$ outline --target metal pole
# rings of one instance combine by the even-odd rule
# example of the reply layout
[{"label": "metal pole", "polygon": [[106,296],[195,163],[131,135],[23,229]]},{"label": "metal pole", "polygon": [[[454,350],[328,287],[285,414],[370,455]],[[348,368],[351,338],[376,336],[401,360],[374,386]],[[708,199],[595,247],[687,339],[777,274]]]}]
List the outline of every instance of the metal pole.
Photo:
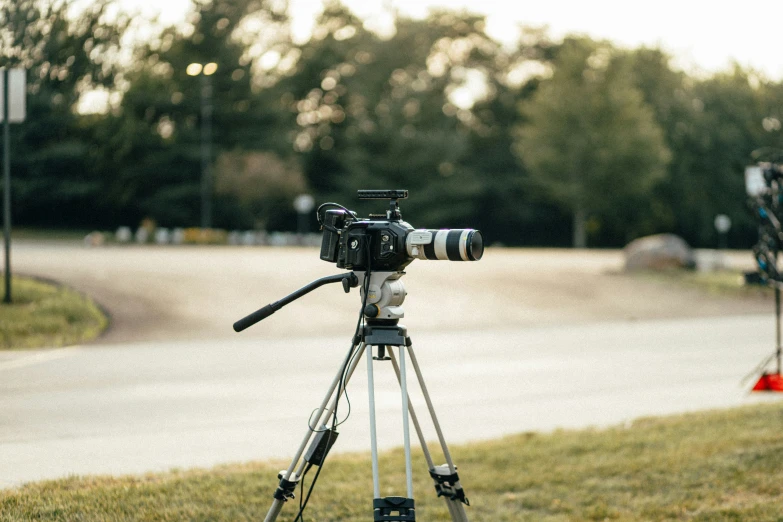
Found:
[{"label": "metal pole", "polygon": [[781,292],[779,287],[775,285],[775,299],[776,321],[776,348],[777,370],[777,374],[781,375],[781,354],[783,350],[781,346]]},{"label": "metal pole", "polygon": [[[777,374],[781,375],[781,298],[779,286],[776,284],[774,289],[775,295],[776,332],[776,348]],[[777,212],[780,195],[780,186],[778,183],[774,183],[772,187],[773,196],[772,205],[772,210]],[[780,245],[779,238],[776,238],[773,260],[777,272],[779,251],[778,250]]]},{"label": "metal pole", "polygon": [[[411,403],[409,395],[408,402],[408,407],[414,427],[417,433],[422,450],[429,469],[433,469],[435,465],[428,447],[417,416],[414,407]],[[389,356],[399,384],[402,385],[400,370],[396,359],[393,352],[389,351]]]},{"label": "metal pole", "polygon": [[367,361],[368,386],[369,402],[370,426],[373,485],[374,499],[380,499],[380,494],[377,440],[375,406],[373,368],[373,358],[372,345],[366,345],[365,349]]},{"label": "metal pole", "polygon": [[206,229],[211,228],[212,223],[211,194],[212,183],[211,179],[212,139],[212,115],[213,111],[212,98],[212,85],[211,76],[202,73],[201,88],[201,168],[202,171],[201,186],[201,228]]},{"label": "metal pole", "polygon": [[409,404],[408,400],[406,367],[405,346],[399,346],[400,383],[402,396],[403,434],[406,471],[406,476],[407,498],[412,499],[413,494],[412,467],[410,441],[409,418]]},{"label": "metal pole", "polygon": [[451,473],[456,473],[456,467],[454,464],[439,422],[432,403],[428,390],[424,381],[422,373],[412,346],[408,346],[408,353],[421,388],[422,393],[430,413],[445,459]]},{"label": "metal pole", "polygon": [[11,192],[10,177],[10,129],[9,106],[9,69],[5,68],[3,71],[3,112],[4,120],[3,125],[4,129],[3,144],[3,161],[4,195],[3,199],[4,211],[4,232],[5,266],[5,293],[3,302],[9,304],[12,302],[11,295],[11,264],[10,260],[11,224],[11,213],[10,209],[11,203],[10,190]]}]

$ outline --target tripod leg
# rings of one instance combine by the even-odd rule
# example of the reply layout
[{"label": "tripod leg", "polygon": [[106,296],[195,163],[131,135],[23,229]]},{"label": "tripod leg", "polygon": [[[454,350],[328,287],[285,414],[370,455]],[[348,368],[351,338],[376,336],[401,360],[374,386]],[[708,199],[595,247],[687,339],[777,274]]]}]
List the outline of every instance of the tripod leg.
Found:
[{"label": "tripod leg", "polygon": [[[417,416],[414,408],[409,399],[408,403],[409,407],[408,406],[412,421],[421,445],[425,459],[430,468],[434,467],[434,461],[433,461],[427,445]],[[391,361],[399,383],[401,383],[400,370],[396,359],[392,353],[391,357]]]},{"label": "tripod leg", "polygon": [[436,489],[439,495],[447,497],[460,517],[454,520],[468,521],[464,506],[469,504],[459,480],[456,467],[454,464],[443,434],[422,374],[412,346],[408,344],[407,349],[431,417],[434,426],[446,461],[447,470],[440,466],[430,470],[430,474],[436,482]]},{"label": "tripod leg", "polygon": [[[354,352],[354,356],[347,371],[343,385],[343,387],[337,395],[333,399],[329,407],[319,418],[323,420],[320,423],[320,430],[327,430],[327,421],[332,415],[342,394],[345,393],[345,389],[361,359],[364,351],[361,345],[359,349]],[[296,476],[301,476],[307,463],[304,459],[302,461],[296,471]]]},{"label": "tripod leg", "polygon": [[281,474],[280,487],[275,491],[273,503],[266,515],[264,522],[274,522],[288,499],[301,475],[302,470],[305,465],[303,461],[296,473],[294,471],[315,431],[321,422],[321,418],[328,418],[339,399],[339,395],[344,392],[344,386],[334,398],[328,410],[327,405],[332,398],[342,378],[346,365],[350,364],[344,383],[346,386],[363,353],[364,344],[353,346],[344,364],[342,365],[317,411],[310,421],[307,432],[299,448],[288,469]]},{"label": "tripod leg", "polygon": [[[373,483],[373,515],[376,522],[406,521],[415,522],[415,506],[413,496],[413,484],[410,448],[410,436],[408,408],[409,409],[407,388],[405,384],[404,347],[400,347],[401,366],[402,376],[401,385],[403,406],[402,410],[406,467],[407,493],[406,497],[391,496],[382,498],[380,492],[377,441],[376,416],[375,407],[372,344],[365,347],[368,369],[368,384],[372,461]],[[386,346],[379,348],[379,353],[384,353]],[[389,356],[393,358],[393,352],[389,346]]]},{"label": "tripod leg", "polygon": [[[435,465],[431,455],[414,408],[409,397],[408,402],[408,408],[412,422],[416,431],[428,468],[432,473],[436,469]],[[450,514],[453,521],[458,522],[467,520],[464,510],[460,511],[455,504],[448,497],[443,496]],[[400,370],[396,359],[393,354],[390,354],[392,364],[399,383],[402,385]]]},{"label": "tripod leg", "polygon": [[367,344],[365,348],[367,364],[367,375],[368,383],[369,405],[370,428],[371,444],[372,471],[373,479],[373,491],[374,499],[380,498],[379,472],[378,467],[377,433],[376,424],[375,407],[374,384],[373,369],[372,346]]},{"label": "tripod leg", "polygon": [[404,446],[406,474],[407,498],[413,499],[413,492],[412,469],[410,443],[409,412],[409,396],[407,390],[405,347],[400,345],[399,349],[400,365],[400,383],[402,398],[403,432],[404,440]]}]

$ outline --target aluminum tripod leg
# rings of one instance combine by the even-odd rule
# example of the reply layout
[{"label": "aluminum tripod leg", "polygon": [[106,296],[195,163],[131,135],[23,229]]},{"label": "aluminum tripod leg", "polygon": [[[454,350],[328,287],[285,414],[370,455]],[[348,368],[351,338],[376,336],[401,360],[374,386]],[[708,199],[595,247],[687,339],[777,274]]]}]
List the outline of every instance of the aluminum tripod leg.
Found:
[{"label": "aluminum tripod leg", "polygon": [[[395,366],[400,384],[402,397],[403,432],[406,473],[406,491],[408,499],[413,499],[413,484],[410,446],[409,409],[409,396],[407,392],[404,347],[400,346],[400,370]],[[368,344],[365,348],[368,368],[368,386],[371,444],[373,480],[374,499],[381,500],[380,491],[378,461],[376,421],[375,406],[372,346]],[[389,346],[389,355],[393,358],[393,352]]]},{"label": "aluminum tripod leg", "polygon": [[[275,522],[286,500],[293,497],[294,490],[308,464],[307,459],[313,460],[313,447],[318,448],[326,435],[321,435],[321,439],[313,442],[304,461],[302,456],[315,432],[328,430],[326,424],[335,411],[339,400],[363,355],[367,356],[368,372],[368,389],[370,404],[370,418],[374,497],[373,504],[375,520],[415,520],[415,510],[413,500],[412,471],[410,445],[409,422],[413,422],[438,495],[443,496],[453,522],[469,522],[464,507],[468,504],[434,409],[416,357],[412,347],[399,344],[387,345],[389,357],[401,388],[407,487],[407,497],[380,497],[380,492],[372,349],[376,344],[366,344],[369,339],[353,346],[345,362],[336,376],[324,400],[310,421],[306,435],[288,470],[282,471],[280,485],[274,495],[275,499],[264,522]],[[446,461],[442,466],[435,466],[426,443],[419,420],[411,403],[407,388],[406,363],[408,357],[413,366]],[[408,345],[410,341],[402,326],[402,334],[391,338],[394,342],[403,337]],[[399,363],[392,350],[392,346],[399,346]],[[342,380],[344,385],[338,389]]]},{"label": "aluminum tripod leg", "polygon": [[[325,427],[325,420],[330,417],[341,395],[345,391],[345,387],[350,379],[364,352],[364,342],[358,345],[354,345],[345,364],[342,365],[315,415],[311,418],[306,435],[290,465],[282,479],[294,482],[299,480],[306,463],[303,461],[297,466],[311,438],[319,426]],[[275,522],[287,498],[278,498],[277,491],[275,498],[263,522]],[[342,388],[337,395],[335,392],[342,378],[346,363],[349,364]],[[328,409],[326,408],[332,398],[331,404]]]},{"label": "aluminum tripod leg", "polygon": [[[408,409],[422,449],[429,470],[435,469],[435,465],[423,434],[415,409],[409,399],[408,403],[409,403]],[[453,505],[448,498],[444,497],[449,512],[453,521],[457,521],[462,520],[456,512]],[[399,383],[401,383],[401,377],[399,367],[396,360],[392,355],[392,363]]]},{"label": "aluminum tripod leg", "polygon": [[373,485],[373,498],[380,498],[380,489],[378,463],[377,434],[375,410],[374,381],[372,351],[372,345],[365,346],[367,365],[367,373],[369,401],[370,434],[371,438],[371,452]]},{"label": "aluminum tripod leg", "polygon": [[[453,462],[436,415],[419,366],[411,346],[408,346],[408,352],[415,371],[433,423],[435,427],[446,462],[449,474],[456,475],[456,467]],[[443,496],[452,519],[455,522],[469,522],[464,507],[464,503],[458,498],[445,494],[441,494],[441,485],[438,479],[433,477],[439,496]],[[418,436],[431,475],[436,472],[436,468],[422,431],[420,423],[413,406],[408,399],[410,416]],[[400,369],[392,352],[390,358],[398,379],[402,385]],[[452,484],[454,490],[464,495],[461,486],[458,481]]]}]

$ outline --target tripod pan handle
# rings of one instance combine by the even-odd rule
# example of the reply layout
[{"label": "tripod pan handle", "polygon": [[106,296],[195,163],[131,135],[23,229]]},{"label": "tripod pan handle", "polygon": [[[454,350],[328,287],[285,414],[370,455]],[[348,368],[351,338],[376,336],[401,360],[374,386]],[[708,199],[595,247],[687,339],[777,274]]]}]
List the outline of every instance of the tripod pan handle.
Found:
[{"label": "tripod pan handle", "polygon": [[270,304],[260,309],[237,321],[233,325],[234,332],[240,332],[249,327],[259,322],[269,316],[275,313],[276,309]]},{"label": "tripod pan handle", "polygon": [[346,293],[349,288],[358,286],[359,282],[356,274],[352,273],[329,276],[316,280],[287,296],[256,311],[234,323],[233,328],[237,333],[257,323],[271,315],[284,306],[305,295],[315,289],[326,284],[342,282]]}]

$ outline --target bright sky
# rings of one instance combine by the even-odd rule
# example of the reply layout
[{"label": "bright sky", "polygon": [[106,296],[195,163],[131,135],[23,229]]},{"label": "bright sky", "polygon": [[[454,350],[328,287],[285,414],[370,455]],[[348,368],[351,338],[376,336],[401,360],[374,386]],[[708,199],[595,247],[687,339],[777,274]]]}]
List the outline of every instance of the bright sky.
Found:
[{"label": "bright sky", "polygon": [[[741,2],[722,2],[699,0],[660,0],[644,2],[629,0],[342,0],[352,11],[367,21],[370,29],[387,27],[389,18],[388,9],[395,9],[412,17],[424,17],[430,7],[444,7],[452,9],[466,9],[487,15],[488,33],[502,42],[513,42],[519,25],[549,26],[551,35],[556,38],[572,32],[585,33],[595,38],[604,38],[622,46],[635,47],[642,45],[659,46],[677,57],[677,64],[690,71],[698,69],[708,72],[726,68],[732,59],[762,71],[775,80],[783,79],[783,48],[780,29],[783,18],[783,0],[745,0]],[[160,12],[162,21],[174,23],[180,21],[190,6],[189,0],[122,0],[125,5],[142,8],[147,13]],[[322,0],[289,0],[295,37],[300,41],[306,40],[315,17],[322,8]]]}]

